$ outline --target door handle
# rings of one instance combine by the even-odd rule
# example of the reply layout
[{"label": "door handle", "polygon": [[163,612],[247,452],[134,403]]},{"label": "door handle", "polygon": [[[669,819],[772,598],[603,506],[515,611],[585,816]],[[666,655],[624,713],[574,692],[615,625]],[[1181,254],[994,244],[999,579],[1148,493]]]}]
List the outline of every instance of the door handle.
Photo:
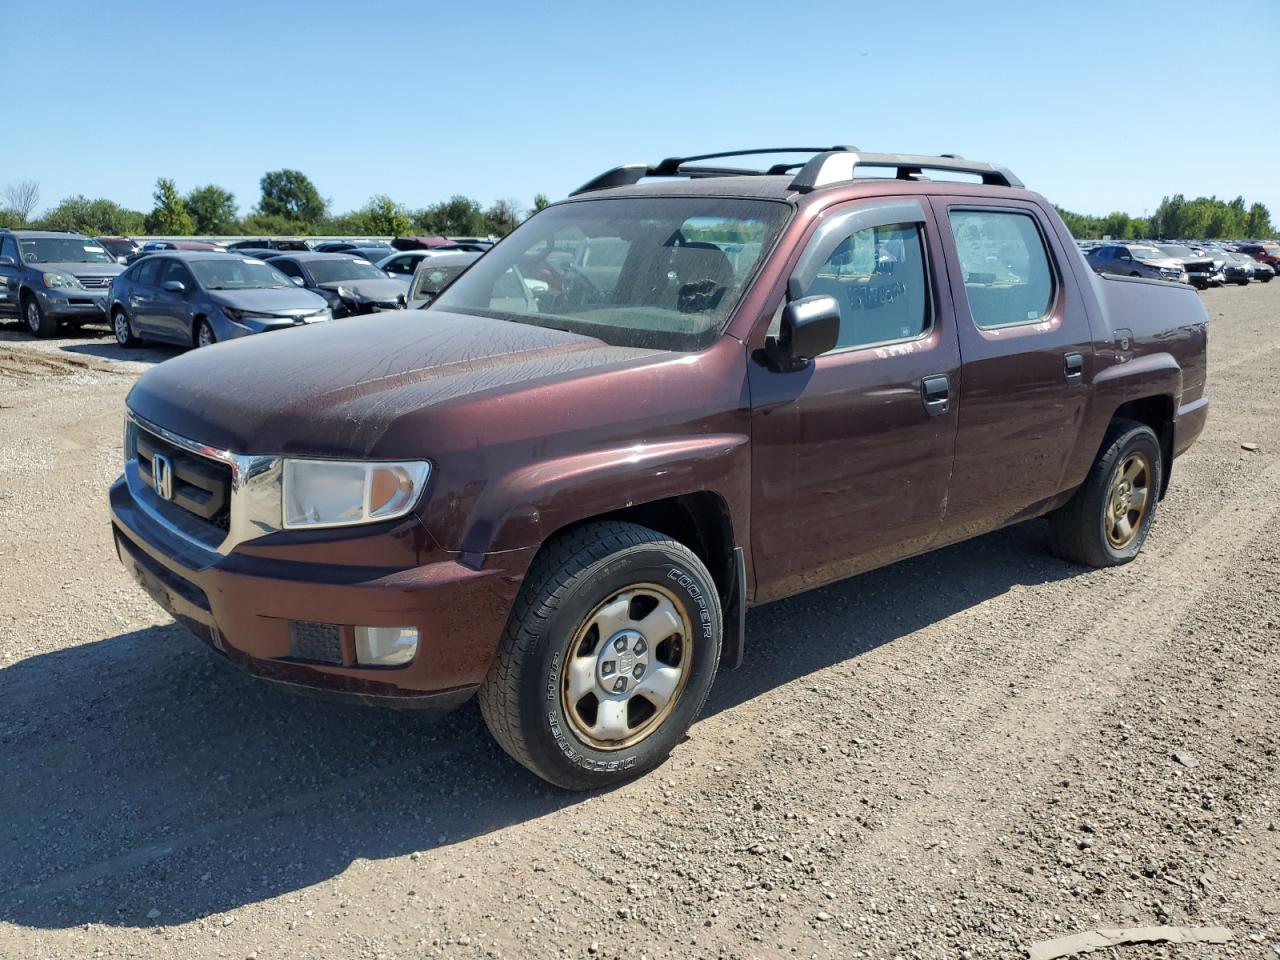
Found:
[{"label": "door handle", "polygon": [[945,414],[949,408],[950,385],[948,376],[944,374],[924,377],[921,382],[921,390],[922,402],[930,415],[938,415]]},{"label": "door handle", "polygon": [[1084,359],[1082,354],[1078,353],[1067,353],[1064,358],[1064,370],[1067,381],[1071,383],[1078,383],[1082,381],[1084,365]]}]

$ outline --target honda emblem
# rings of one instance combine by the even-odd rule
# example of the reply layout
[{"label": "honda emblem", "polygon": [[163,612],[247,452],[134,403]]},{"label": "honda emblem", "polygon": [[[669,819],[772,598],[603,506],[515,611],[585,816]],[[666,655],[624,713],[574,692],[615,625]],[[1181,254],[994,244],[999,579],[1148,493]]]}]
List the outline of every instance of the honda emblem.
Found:
[{"label": "honda emblem", "polygon": [[173,476],[171,463],[167,457],[158,453],[153,456],[152,463],[152,470],[155,492],[162,499],[166,501],[172,500],[173,494]]}]

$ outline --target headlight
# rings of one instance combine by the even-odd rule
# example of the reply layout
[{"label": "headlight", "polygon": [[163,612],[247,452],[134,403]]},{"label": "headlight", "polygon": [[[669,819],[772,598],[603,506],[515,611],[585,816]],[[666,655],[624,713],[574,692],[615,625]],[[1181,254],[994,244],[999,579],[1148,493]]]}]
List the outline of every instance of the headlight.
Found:
[{"label": "headlight", "polygon": [[337,287],[337,293],[340,298],[357,302],[359,302],[363,299],[353,290],[342,286]]},{"label": "headlight", "polygon": [[256,320],[279,320],[281,318],[273,314],[249,310],[243,310],[224,306],[223,311],[227,317],[234,321],[240,322],[247,319]]},{"label": "headlight", "polygon": [[65,288],[78,289],[82,287],[81,283],[73,276],[69,274],[60,272],[47,272],[42,275],[42,280],[45,287],[52,288]]},{"label": "headlight", "polygon": [[283,523],[285,528],[333,527],[354,525],[398,518],[408,513],[420,498],[430,472],[430,464],[424,461],[384,462],[336,461],[285,459],[283,465]]}]

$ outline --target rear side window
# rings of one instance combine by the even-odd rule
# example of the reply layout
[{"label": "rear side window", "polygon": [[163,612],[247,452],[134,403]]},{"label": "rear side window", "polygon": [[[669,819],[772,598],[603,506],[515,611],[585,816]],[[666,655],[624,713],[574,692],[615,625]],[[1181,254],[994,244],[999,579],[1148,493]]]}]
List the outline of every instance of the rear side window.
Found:
[{"label": "rear side window", "polygon": [[831,295],[841,307],[841,325],[837,348],[852,348],[917,337],[930,325],[925,259],[920,228],[917,224],[894,224],[870,227],[853,232],[838,244],[804,292],[804,296]]},{"label": "rear side window", "polygon": [[1048,315],[1052,307],[1055,290],[1054,276],[1040,232],[1033,217],[1023,212],[952,210],[949,216],[964,280],[966,295],[973,320],[978,327],[987,329],[1039,321]]}]

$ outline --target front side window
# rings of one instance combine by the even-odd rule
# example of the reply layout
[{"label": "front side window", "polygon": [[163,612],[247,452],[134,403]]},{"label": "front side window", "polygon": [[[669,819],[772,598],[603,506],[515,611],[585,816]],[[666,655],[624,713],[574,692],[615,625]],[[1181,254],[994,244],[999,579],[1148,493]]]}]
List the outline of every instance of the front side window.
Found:
[{"label": "front side window", "polygon": [[115,261],[96,240],[73,237],[22,237],[19,242],[23,262],[27,264],[62,263],[111,263]]},{"label": "front side window", "polygon": [[791,214],[791,205],[775,201],[692,196],[585,200],[553,206],[526,221],[447,288],[430,308],[555,328],[598,338],[610,344],[672,350],[699,350],[709,345],[722,331],[757,268]]},{"label": "front side window", "polygon": [[139,266],[134,270],[134,279],[137,283],[150,286],[156,285],[158,276],[166,261],[160,258],[148,257],[140,262]]},{"label": "front side window", "polygon": [[930,326],[927,270],[920,226],[916,224],[894,224],[869,227],[852,233],[840,242],[803,293],[804,296],[831,295],[841,307],[841,322],[837,349],[915,338]]},{"label": "front side window", "polygon": [[971,315],[977,327],[986,329],[1039,321],[1048,315],[1052,307],[1055,291],[1054,277],[1042,237],[1033,217],[1024,213],[985,210],[979,211],[952,209],[949,216]]},{"label": "front side window", "polygon": [[306,279],[301,269],[294,261],[285,259],[277,259],[272,261],[272,266],[290,278]]},{"label": "front side window", "polygon": [[18,260],[18,252],[16,243],[12,235],[6,235],[0,245],[0,256],[7,256],[13,259],[17,264]]},{"label": "front side window", "polygon": [[178,282],[182,283],[186,291],[191,291],[193,283],[190,273],[182,263],[176,260],[166,260],[158,282],[161,286],[169,282]]},{"label": "front side window", "polygon": [[397,274],[405,276],[412,276],[416,265],[417,259],[407,256],[402,256],[393,259],[388,263],[385,269],[389,273]]}]

